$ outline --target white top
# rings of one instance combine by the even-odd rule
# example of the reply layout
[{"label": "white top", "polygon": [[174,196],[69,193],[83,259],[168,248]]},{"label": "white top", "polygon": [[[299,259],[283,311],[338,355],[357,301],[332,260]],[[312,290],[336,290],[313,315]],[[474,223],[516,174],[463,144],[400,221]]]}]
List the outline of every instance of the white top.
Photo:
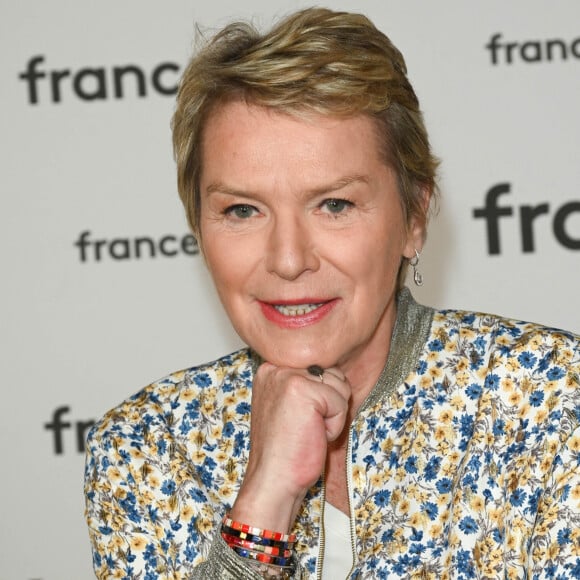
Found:
[{"label": "white top", "polygon": [[338,509],[326,502],[324,508],[324,536],[325,540],[324,555],[322,573],[322,580],[334,580],[345,579],[351,570],[353,564],[350,525],[350,518]]}]

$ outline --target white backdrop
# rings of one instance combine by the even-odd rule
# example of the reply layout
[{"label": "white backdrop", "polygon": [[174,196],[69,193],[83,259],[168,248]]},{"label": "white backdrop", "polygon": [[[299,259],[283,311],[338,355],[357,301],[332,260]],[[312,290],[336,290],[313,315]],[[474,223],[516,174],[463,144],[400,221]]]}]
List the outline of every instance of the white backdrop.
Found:
[{"label": "white backdrop", "polygon": [[[210,360],[241,345],[221,313],[200,258],[194,254],[176,192],[169,126],[173,103],[172,90],[192,47],[194,24],[214,29],[237,17],[252,17],[263,25],[306,2],[275,0],[159,2],[151,0],[27,2],[0,0],[0,133],[2,366],[2,418],[0,422],[0,580],[90,580],[90,551],[83,518],[82,479],[82,440],[88,423],[144,385],[176,369]],[[328,7],[364,11],[393,39],[407,57],[410,75],[421,100],[436,152],[443,160],[443,200],[420,264],[426,283],[415,295],[424,303],[489,311],[580,331],[578,296],[580,275],[580,3],[573,0],[511,0],[462,1],[370,0],[363,2],[327,0]],[[498,226],[491,242],[500,246],[490,254],[487,226]],[[115,72],[130,65],[134,66],[115,86]]]}]

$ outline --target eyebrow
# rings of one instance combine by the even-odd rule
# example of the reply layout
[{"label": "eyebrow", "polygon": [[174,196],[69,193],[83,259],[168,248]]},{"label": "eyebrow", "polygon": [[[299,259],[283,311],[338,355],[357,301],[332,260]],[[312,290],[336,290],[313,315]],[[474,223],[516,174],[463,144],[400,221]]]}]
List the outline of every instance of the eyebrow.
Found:
[{"label": "eyebrow", "polygon": [[[356,174],[343,177],[338,180],[326,185],[324,185],[308,190],[307,195],[313,197],[338,191],[354,183],[364,183],[369,184],[369,176]],[[208,185],[205,192],[208,194],[216,192],[234,196],[249,196],[253,197],[255,194],[234,188],[228,186],[220,182],[216,182]]]}]

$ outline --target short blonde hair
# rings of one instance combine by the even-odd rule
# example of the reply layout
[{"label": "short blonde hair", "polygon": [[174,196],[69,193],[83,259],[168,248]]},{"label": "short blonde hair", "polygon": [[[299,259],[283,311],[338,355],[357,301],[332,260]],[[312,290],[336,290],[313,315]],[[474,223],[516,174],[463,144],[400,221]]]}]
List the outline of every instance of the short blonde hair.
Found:
[{"label": "short blonde hair", "polygon": [[[365,114],[375,119],[383,155],[397,173],[402,206],[408,223],[412,215],[426,226],[428,214],[425,199],[437,193],[436,180],[437,160],[432,154],[418,99],[408,79],[404,58],[392,42],[364,15],[310,7],[286,17],[267,33],[262,34],[249,23],[239,22],[228,25],[207,42],[190,61],[181,79],[172,125],[178,189],[192,231],[199,239],[201,151],[204,126],[213,110],[221,104],[237,99],[293,115],[313,113],[343,117]],[[404,261],[400,278],[404,277],[406,266]]]}]

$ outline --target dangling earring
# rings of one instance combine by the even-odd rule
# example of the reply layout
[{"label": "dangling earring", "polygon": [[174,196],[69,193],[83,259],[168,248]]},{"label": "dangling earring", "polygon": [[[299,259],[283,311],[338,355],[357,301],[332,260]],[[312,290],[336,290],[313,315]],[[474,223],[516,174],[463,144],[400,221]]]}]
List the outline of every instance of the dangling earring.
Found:
[{"label": "dangling earring", "polygon": [[415,248],[415,256],[409,260],[409,264],[413,269],[413,279],[416,286],[423,286],[423,279],[422,274],[418,271],[418,267],[420,254]]}]

